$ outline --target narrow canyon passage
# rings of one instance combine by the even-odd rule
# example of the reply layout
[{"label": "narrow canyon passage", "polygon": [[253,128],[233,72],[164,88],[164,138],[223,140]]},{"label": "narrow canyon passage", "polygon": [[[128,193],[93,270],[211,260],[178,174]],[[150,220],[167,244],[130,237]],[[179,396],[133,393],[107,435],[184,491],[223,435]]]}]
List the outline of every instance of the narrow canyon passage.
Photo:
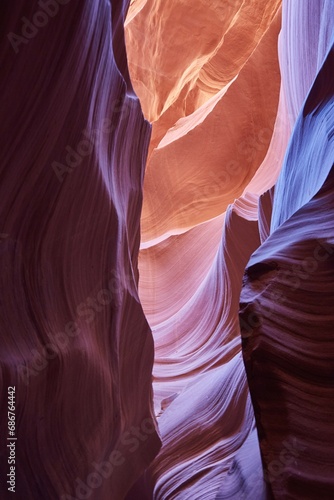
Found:
[{"label": "narrow canyon passage", "polygon": [[0,388],[0,498],[24,500],[330,500],[334,499],[334,309],[334,14],[331,0],[18,0],[0,2],[1,129],[0,194]]}]

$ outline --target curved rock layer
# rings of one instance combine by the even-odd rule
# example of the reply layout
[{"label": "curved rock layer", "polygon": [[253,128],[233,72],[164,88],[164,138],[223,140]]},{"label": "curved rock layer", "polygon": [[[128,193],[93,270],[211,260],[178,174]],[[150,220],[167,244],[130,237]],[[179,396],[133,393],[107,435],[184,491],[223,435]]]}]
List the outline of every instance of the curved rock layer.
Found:
[{"label": "curved rock layer", "polygon": [[281,4],[280,0],[258,1],[228,0],[224,2],[203,0],[192,2],[186,0],[181,3],[173,0],[167,4],[159,0],[135,0],[131,2],[126,24],[127,49],[131,76],[143,106],[144,113],[150,121],[155,123],[173,106],[174,120],[183,116],[187,116],[197,109],[232,81],[240,72],[256,48],[270,26]]},{"label": "curved rock layer", "polygon": [[[280,84],[277,51],[277,39],[280,27],[280,0],[258,1],[211,2],[207,1],[165,3],[148,1],[127,25],[126,34],[131,77],[143,105],[144,114],[153,124],[150,157],[146,168],[142,220],[142,241],[146,243],[166,235],[184,231],[222,213],[242,193],[264,158],[269,145],[277,111]],[[185,24],[180,19],[188,19]],[[271,78],[263,78],[269,73]]]},{"label": "curved rock layer", "polygon": [[[154,333],[156,354],[154,369],[155,410],[158,417],[163,447],[144,479],[133,489],[131,499],[143,496],[146,487],[146,498],[185,498],[203,499],[227,498],[231,495],[250,495],[265,498],[266,485],[263,480],[260,457],[244,369],[240,355],[241,351],[238,312],[242,273],[250,255],[261,244],[257,221],[257,195],[272,186],[279,172],[290,130],[283,88],[279,98],[280,84],[277,56],[277,42],[280,26],[280,13],[277,2],[272,2],[266,25],[258,39],[238,46],[240,60],[244,62],[230,80],[217,89],[185,117],[181,107],[178,113],[181,120],[167,132],[154,150],[155,138],[153,131],[150,160],[147,166],[143,200],[155,196],[155,212],[147,216],[144,208],[142,218],[142,239],[140,257],[140,294],[144,309]],[[127,43],[131,74],[137,93],[143,91],[134,74],[137,57],[131,32],[136,15],[127,24]],[[265,70],[273,75],[269,85],[263,78]],[[260,167],[264,172],[258,182],[253,176]],[[226,211],[228,204],[242,194],[242,198]],[[179,208],[175,208],[175,189],[179,192]],[[262,17],[268,16],[269,10],[262,6]],[[247,187],[251,181],[253,185],[248,195]],[[163,161],[164,175],[160,175]]]},{"label": "curved rock layer", "polygon": [[[333,109],[334,81],[332,0],[282,0],[263,0],[189,1],[133,0],[125,23],[128,1],[101,0],[2,1],[1,29],[5,42],[0,48],[2,70],[0,122],[3,129],[0,198],[1,319],[2,347],[0,351],[2,406],[15,414],[15,420],[1,410],[0,469],[7,474],[15,451],[16,498],[28,500],[93,498],[118,500],[333,499],[333,349],[331,335],[333,327]],[[145,163],[147,158],[140,253],[140,301],[138,293],[139,228]],[[10,482],[0,481],[1,498],[11,498]],[[129,74],[124,41],[124,24],[129,58]]]},{"label": "curved rock layer", "polygon": [[[331,58],[324,64],[333,36],[331,1],[283,1],[282,12],[279,2],[239,2],[193,2],[192,16],[185,16],[181,6],[171,1],[168,5],[148,1],[133,2],[125,29],[131,76],[147,117],[154,123],[145,181],[140,262],[140,297],[154,335],[156,352],[154,372],[155,407],[164,446],[148,471],[133,489],[131,498],[194,499],[331,498],[332,432],[328,429],[332,420],[331,353],[330,338],[333,322],[330,306],[331,288],[330,187],[324,184],[333,163]],[[247,393],[246,375],[240,362],[240,332],[238,318],[241,278],[251,252],[259,247],[248,267],[244,283],[240,321],[248,379],[254,406],[261,453],[260,457],[252,412]],[[178,49],[179,36],[185,40],[208,20],[213,38],[218,27],[222,44],[209,54],[213,41],[202,47],[207,32]],[[306,258],[316,248],[320,257],[328,256],[308,280],[313,263]],[[291,292],[288,269],[303,285]],[[248,26],[243,15],[252,4],[255,16]],[[323,186],[324,191],[317,206],[306,207]],[[234,31],[241,43],[227,44]],[[322,219],[329,233],[320,239]],[[144,25],[148,18],[151,36],[146,38]],[[317,223],[320,249],[312,233]],[[320,437],[311,436],[311,421]],[[316,403],[322,408],[317,426]],[[304,208],[305,214],[293,219]],[[311,92],[301,114],[303,102]]]},{"label": "curved rock layer", "polygon": [[[259,249],[252,256],[246,270],[241,300],[241,319],[244,357],[255,413],[265,471],[275,499],[331,499],[334,495],[334,456],[333,445],[334,397],[333,366],[334,344],[333,340],[334,262],[334,76],[334,46],[332,45],[309,93],[297,122],[275,191],[270,235]],[[309,23],[313,25],[315,13],[313,8],[307,11]],[[334,23],[331,32],[334,36]]]},{"label": "curved rock layer", "polygon": [[[102,0],[73,2],[59,0],[41,8],[41,1],[1,2],[1,30],[5,40],[0,49],[1,66],[5,76],[1,81],[1,104],[0,121],[4,139],[1,150],[1,279],[1,383],[3,391],[1,413],[1,498],[12,498],[5,477],[9,472],[10,444],[15,450],[16,497],[23,500],[85,498],[122,500],[127,491],[151,461],[160,447],[153,416],[151,377],[154,351],[151,332],[139,301],[137,289],[138,274],[139,226],[144,168],[150,136],[150,126],[143,117],[140,105],[131,87],[126,63],[123,26],[127,3]],[[7,425],[7,387],[15,388],[15,425]]]},{"label": "curved rock layer", "polygon": [[[154,369],[155,401],[160,404],[159,425],[163,443],[162,449],[150,470],[155,483],[154,498],[201,498],[205,492],[206,498],[214,499],[221,485],[237,464],[236,454],[251,436],[253,425],[253,415],[249,400],[244,368],[241,362],[239,332],[237,316],[242,271],[252,250],[260,244],[256,222],[241,217],[232,209],[227,214],[224,233],[219,250],[207,275],[190,300],[168,321],[154,327],[156,347],[156,359]],[[234,236],[238,227],[248,241],[248,246],[240,246]],[[257,448],[252,448],[253,468],[259,458]]]}]

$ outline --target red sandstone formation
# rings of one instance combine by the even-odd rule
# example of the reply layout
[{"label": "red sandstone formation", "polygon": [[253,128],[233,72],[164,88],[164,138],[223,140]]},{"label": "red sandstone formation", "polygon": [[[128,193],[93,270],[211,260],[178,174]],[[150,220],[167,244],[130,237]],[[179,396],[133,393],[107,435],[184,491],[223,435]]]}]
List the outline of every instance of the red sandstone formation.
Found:
[{"label": "red sandstone formation", "polygon": [[[153,124],[150,158],[146,167],[142,221],[142,241],[145,242],[192,227],[224,212],[228,204],[241,195],[264,158],[270,141],[277,111],[280,81],[277,57],[277,39],[280,27],[280,1],[258,1],[245,2],[205,2],[174,2],[164,3],[148,1],[138,13],[131,15],[131,6],[126,33],[130,72],[133,83],[143,105],[144,114]],[[184,25],[177,22],[182,19],[188,19]],[[137,9],[135,1],[132,8]],[[187,15],[190,8],[192,15]]]},{"label": "red sandstone formation", "polygon": [[[273,386],[266,382],[276,368],[270,349],[275,349],[283,370],[286,365],[283,354],[288,347],[268,343],[280,330],[268,323],[273,335],[259,329],[264,338],[258,360],[254,334],[249,338],[245,356],[265,472],[263,477],[256,443],[252,429],[253,416],[244,401],[242,366],[236,365],[240,351],[239,330],[236,321],[243,264],[256,246],[265,241],[278,226],[311,199],[321,187],[333,163],[329,98],[334,93],[328,69],[318,86],[322,89],[328,83],[327,92],[320,96],[313,90],[315,105],[311,105],[293,135],[294,144],[289,146],[289,158],[283,161],[289,138],[306,97],[330,47],[333,33],[327,2],[315,5],[310,2],[283,3],[282,29],[278,38],[281,16],[278,2],[257,3],[256,23],[253,18],[246,32],[243,12],[251,3],[228,2],[223,15],[216,5],[198,1],[179,32],[185,41],[197,17],[197,27],[216,10],[210,25],[211,44],[201,45],[207,32],[177,50],[179,30],[172,20],[182,18],[182,7],[171,2],[160,10],[166,16],[158,16],[158,2],[147,2],[139,7],[133,3],[126,30],[131,76],[147,117],[153,122],[153,133],[145,178],[140,261],[140,294],[147,317],[153,329],[156,355],[154,369],[155,405],[164,446],[146,476],[155,499],[176,498],[234,499],[265,498],[273,494],[275,498],[316,498],[316,488],[329,499],[332,493],[329,471],[333,464],[329,449],[313,449],[320,462],[313,475],[307,445],[300,446],[300,435],[283,418],[277,436],[275,425],[279,411],[296,422],[304,408],[301,394],[298,407],[286,408],[295,391],[288,396],[279,385],[287,380],[278,373]],[[254,313],[250,320],[261,321],[268,301],[273,309],[298,325],[303,294],[285,310],[275,295],[266,296],[267,287],[272,287],[269,273],[262,285],[246,281],[242,296],[241,330],[249,333],[248,300]],[[329,307],[332,296],[328,280],[328,314],[322,326],[325,337],[333,322]],[[214,33],[220,20],[222,43],[213,57]],[[303,241],[300,229],[307,221],[300,218],[291,241]],[[234,29],[238,31],[240,44],[228,45]],[[252,363],[253,357],[258,364],[267,353],[269,358],[262,369]],[[330,391],[321,411],[331,411]],[[151,37],[145,37],[143,27],[149,18]],[[323,439],[330,426],[323,413]],[[225,436],[225,426],[234,418],[235,426]],[[331,460],[322,474],[319,470],[326,456]],[[318,359],[326,360],[327,339]],[[273,245],[269,256],[276,262],[276,249]],[[283,170],[275,192],[273,187],[283,166]],[[298,258],[308,258],[306,246]],[[277,47],[281,79],[276,68]],[[323,106],[315,124],[317,105]],[[269,433],[270,437],[261,435],[264,424]],[[293,366],[297,366],[301,355],[296,353]],[[231,226],[231,213],[239,213]],[[319,204],[330,206],[328,197]],[[261,409],[266,408],[263,427]],[[224,22],[233,27],[224,32]],[[228,204],[238,199],[224,215]],[[310,477],[302,472],[304,464]],[[267,410],[268,397],[273,404]],[[243,260],[237,257],[242,248]],[[301,390],[298,376],[295,385]],[[236,382],[229,386],[230,376]],[[241,454],[247,448],[247,459]]]},{"label": "red sandstone formation", "polygon": [[[0,497],[24,500],[85,498],[122,500],[127,491],[155,456],[160,444],[152,417],[151,380],[153,353],[152,336],[137,294],[139,233],[144,167],[150,135],[150,125],[145,121],[128,77],[123,36],[123,24],[127,2],[56,1],[43,9],[37,1],[3,2],[1,7],[2,33],[5,37],[0,54],[1,67],[5,77],[1,81],[1,122],[3,141],[1,149],[1,336],[1,464]],[[7,441],[7,386],[15,386],[15,441]],[[8,490],[6,474],[10,472],[8,442],[16,443],[15,494]]]},{"label": "red sandstone formation", "polygon": [[44,0],[4,2],[0,6],[4,42],[0,49],[0,59],[5,78],[1,81],[1,125],[3,129],[0,196],[1,342],[0,497],[27,500],[125,500],[203,500],[330,499],[334,498],[333,371],[333,164],[334,28],[331,0],[267,0],[181,1],[141,0],[119,0]]}]

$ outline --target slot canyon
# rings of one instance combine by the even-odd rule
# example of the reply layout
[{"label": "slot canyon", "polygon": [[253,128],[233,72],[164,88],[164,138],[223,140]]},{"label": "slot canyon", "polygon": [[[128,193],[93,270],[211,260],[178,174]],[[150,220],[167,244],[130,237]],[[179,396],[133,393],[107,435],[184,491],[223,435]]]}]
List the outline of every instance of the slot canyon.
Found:
[{"label": "slot canyon", "polygon": [[1,324],[0,499],[35,500],[334,500],[334,0],[2,0],[0,7],[1,126],[0,199],[0,318]]}]

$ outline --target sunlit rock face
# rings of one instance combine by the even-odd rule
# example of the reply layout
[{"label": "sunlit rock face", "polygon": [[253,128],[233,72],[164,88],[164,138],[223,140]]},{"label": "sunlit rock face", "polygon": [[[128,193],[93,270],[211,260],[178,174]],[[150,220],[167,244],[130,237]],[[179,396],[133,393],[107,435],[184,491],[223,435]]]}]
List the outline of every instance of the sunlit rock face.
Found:
[{"label": "sunlit rock face", "polygon": [[[59,1],[44,9],[37,1],[1,2],[1,30],[4,37],[0,54],[2,72],[0,121],[2,129],[0,206],[1,214],[1,382],[3,389],[1,412],[1,466],[0,497],[30,500],[88,498],[121,500],[159,450],[160,443],[153,420],[151,376],[154,352],[151,332],[139,301],[137,289],[138,273],[139,226],[144,168],[150,136],[150,126],[143,117],[140,104],[132,89],[128,76],[123,31],[126,2],[103,1]],[[8,492],[7,475],[9,471],[7,441],[7,386],[15,386],[16,493]]]},{"label": "sunlit rock face", "polygon": [[[332,247],[331,192],[330,172],[333,162],[333,62],[329,54],[333,36],[331,1],[319,1],[275,2],[191,2],[161,2],[148,0],[132,2],[125,26],[130,75],[145,112],[153,127],[145,178],[140,265],[140,296],[155,339],[154,383],[155,407],[163,444],[158,456],[132,492],[131,500],[139,494],[148,499],[199,499],[332,498],[333,442],[333,402],[331,333],[333,329]],[[247,375],[242,362],[240,332]]]},{"label": "sunlit rock face", "polygon": [[[333,0],[168,0],[132,0],[94,0],[3,1],[0,5],[3,40],[0,51],[2,69],[0,122],[3,129],[0,196],[1,321],[2,347],[0,355],[2,392],[0,470],[9,473],[8,459],[15,448],[15,497],[26,500],[64,500],[88,498],[96,500],[201,500],[334,499],[333,370],[333,139]],[[11,386],[16,416],[15,425],[7,418],[7,391]],[[10,482],[0,480],[0,498],[11,498]]]},{"label": "sunlit rock face", "polygon": [[181,2],[176,1],[164,2],[149,0],[140,9],[134,1],[129,13],[126,34],[131,78],[143,105],[144,114],[153,124],[150,154],[145,176],[145,193],[141,226],[143,242],[147,242],[168,233],[193,227],[225,211],[227,205],[240,195],[263,160],[270,141],[277,110],[280,81],[277,57],[277,38],[280,27],[280,0],[210,2],[206,0]]},{"label": "sunlit rock face", "polygon": [[[153,133],[145,176],[140,259],[140,297],[155,338],[154,393],[163,448],[146,475],[133,490],[131,499],[146,491],[147,498],[165,499],[170,498],[265,498],[266,491],[252,409],[242,357],[238,314],[242,275],[251,254],[261,244],[261,237],[268,229],[263,221],[258,227],[258,196],[275,184],[291,130],[284,88],[280,79],[277,44],[281,23],[280,2],[252,3],[253,17],[248,25],[249,6],[229,2],[216,13],[213,5],[205,2],[196,4],[194,16],[179,30],[169,17],[184,18],[179,5],[172,3],[159,7],[166,15],[157,15],[154,2],[130,5],[126,26],[127,49],[131,77],[147,117],[153,121]],[[210,35],[215,24],[219,37],[205,54],[200,37],[196,48],[192,43],[184,44],[186,51],[175,51],[176,38],[195,31],[197,22]],[[168,86],[176,71],[185,76],[191,65],[195,76],[185,84],[181,76],[173,91],[177,96],[157,112],[159,100],[167,102]],[[155,43],[147,43],[144,26],[154,23]],[[159,78],[160,73],[166,78],[164,89]],[[268,204],[262,203],[265,214]],[[227,45],[230,36],[234,44]]]}]

